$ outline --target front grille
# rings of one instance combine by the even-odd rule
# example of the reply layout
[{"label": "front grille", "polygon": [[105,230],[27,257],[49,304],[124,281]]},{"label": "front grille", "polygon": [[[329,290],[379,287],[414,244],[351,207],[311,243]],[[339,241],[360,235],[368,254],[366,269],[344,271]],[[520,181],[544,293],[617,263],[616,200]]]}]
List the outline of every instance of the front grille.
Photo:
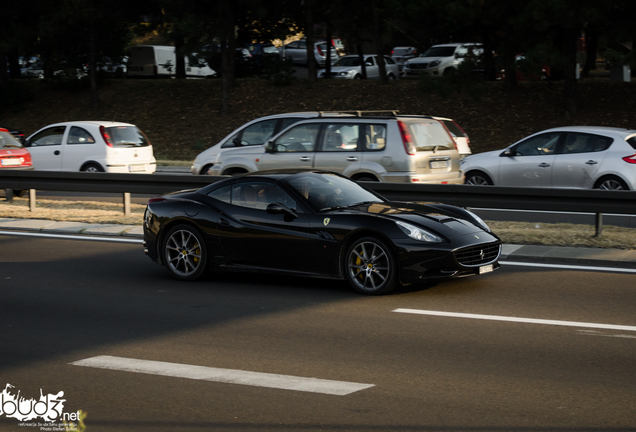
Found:
[{"label": "front grille", "polygon": [[500,243],[494,243],[483,245],[473,246],[461,249],[455,252],[456,260],[462,265],[466,267],[475,267],[491,263],[497,260],[500,254],[501,248]]},{"label": "front grille", "polygon": [[411,69],[425,69],[428,67],[428,63],[409,63],[409,66],[407,66]]}]

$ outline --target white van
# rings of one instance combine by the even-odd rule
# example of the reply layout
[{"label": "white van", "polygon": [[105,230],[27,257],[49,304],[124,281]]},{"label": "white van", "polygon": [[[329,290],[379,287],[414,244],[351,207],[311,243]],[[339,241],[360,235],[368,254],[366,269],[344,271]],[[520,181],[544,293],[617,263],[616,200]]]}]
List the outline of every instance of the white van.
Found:
[{"label": "white van", "polygon": [[[171,46],[164,46],[145,45],[132,47],[127,66],[127,77],[174,77],[176,74],[176,60],[175,47]],[[204,61],[199,59],[196,54],[192,54],[185,57],[187,77],[203,78],[216,76],[216,72],[208,66]]]},{"label": "white van", "polygon": [[25,145],[31,154],[34,170],[128,173],[154,173],[156,169],[156,161],[153,154],[153,148],[144,133],[132,124],[107,121],[76,121],[48,125],[27,138]]}]

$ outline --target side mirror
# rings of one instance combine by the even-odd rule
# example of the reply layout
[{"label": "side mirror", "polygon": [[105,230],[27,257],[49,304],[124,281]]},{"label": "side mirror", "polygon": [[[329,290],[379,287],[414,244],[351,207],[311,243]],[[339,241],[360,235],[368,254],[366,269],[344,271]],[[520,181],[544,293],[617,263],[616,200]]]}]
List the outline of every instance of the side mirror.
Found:
[{"label": "side mirror", "polygon": [[512,157],[516,155],[516,151],[513,149],[506,149],[501,155],[501,156],[508,157]]},{"label": "side mirror", "polygon": [[274,153],[276,152],[274,142],[269,140],[265,146],[265,152],[268,153]]},{"label": "side mirror", "polygon": [[272,203],[267,206],[266,211],[269,214],[281,214],[285,215],[286,219],[289,217],[294,219],[298,218],[298,214],[295,210],[288,207],[281,203]]}]

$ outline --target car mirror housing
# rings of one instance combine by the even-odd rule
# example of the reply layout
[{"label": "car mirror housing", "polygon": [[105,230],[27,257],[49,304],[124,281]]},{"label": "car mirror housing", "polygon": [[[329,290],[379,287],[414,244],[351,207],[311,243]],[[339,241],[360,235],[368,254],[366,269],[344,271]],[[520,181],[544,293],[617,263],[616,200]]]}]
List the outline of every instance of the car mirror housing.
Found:
[{"label": "car mirror housing", "polygon": [[274,153],[276,152],[274,142],[269,140],[265,146],[265,152],[268,153]]},{"label": "car mirror housing", "polygon": [[516,155],[516,151],[513,149],[507,149],[500,155],[503,157],[512,157]]}]

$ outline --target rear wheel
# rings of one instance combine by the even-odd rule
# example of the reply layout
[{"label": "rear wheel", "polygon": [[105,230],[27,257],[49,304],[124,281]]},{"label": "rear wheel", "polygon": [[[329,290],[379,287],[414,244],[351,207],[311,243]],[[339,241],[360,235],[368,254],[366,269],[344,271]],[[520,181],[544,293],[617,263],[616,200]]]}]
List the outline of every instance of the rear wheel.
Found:
[{"label": "rear wheel", "polygon": [[204,166],[203,167],[198,174],[202,175],[207,175],[209,170],[213,165],[214,164],[208,164]]},{"label": "rear wheel", "polygon": [[465,180],[465,184],[486,186],[487,185],[493,185],[493,183],[489,176],[481,172],[473,172],[467,174]]},{"label": "rear wheel", "polygon": [[90,163],[92,164],[87,164],[87,165],[83,167],[81,171],[88,172],[104,172],[104,169],[98,164]]},{"label": "rear wheel", "polygon": [[396,288],[397,284],[397,270],[392,252],[386,244],[378,239],[373,237],[366,237],[358,240],[351,245],[347,252],[345,259],[345,267],[346,277],[354,288],[362,294],[373,295],[385,294]]},{"label": "rear wheel", "polygon": [[605,177],[598,181],[594,189],[611,190],[629,190],[629,188],[623,180],[619,178],[615,177]]},{"label": "rear wheel", "polygon": [[202,234],[196,229],[189,225],[182,224],[171,228],[166,234],[162,246],[162,253],[163,261],[171,276],[179,280],[190,281],[200,278],[206,271],[208,259],[207,250]]}]

